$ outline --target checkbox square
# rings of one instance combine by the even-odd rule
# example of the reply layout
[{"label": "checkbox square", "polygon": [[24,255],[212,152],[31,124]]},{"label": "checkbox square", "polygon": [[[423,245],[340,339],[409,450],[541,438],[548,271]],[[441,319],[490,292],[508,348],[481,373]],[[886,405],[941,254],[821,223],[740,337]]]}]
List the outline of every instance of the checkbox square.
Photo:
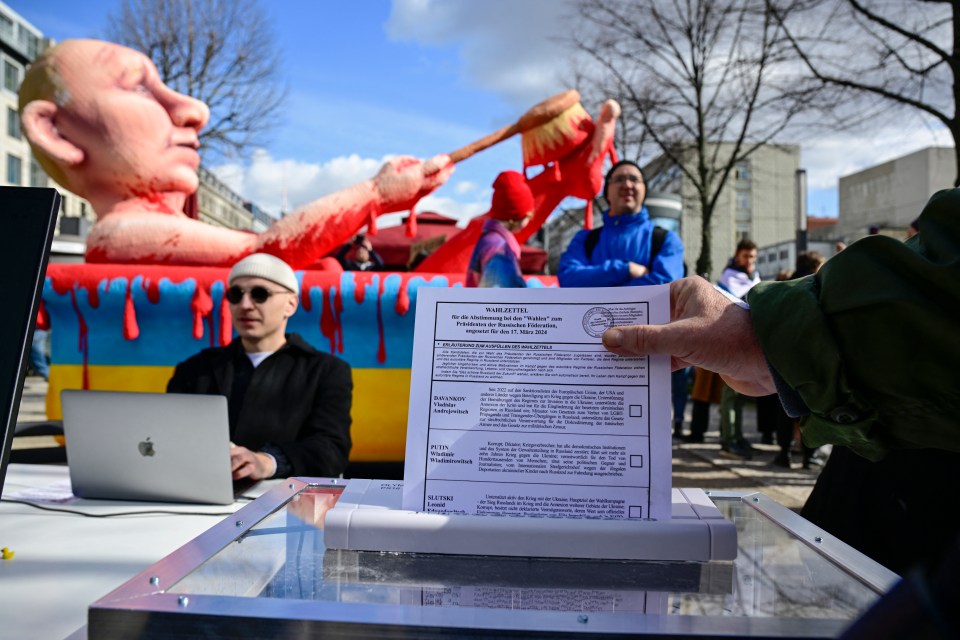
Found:
[{"label": "checkbox square", "polygon": [[643,518],[643,506],[634,506],[632,505],[628,507],[628,518],[635,518],[639,519]]},{"label": "checkbox square", "polygon": [[643,468],[643,455],[630,455],[630,467],[635,468]]},{"label": "checkbox square", "polygon": [[642,411],[643,405],[629,405],[629,417],[634,418],[640,418],[644,416]]}]

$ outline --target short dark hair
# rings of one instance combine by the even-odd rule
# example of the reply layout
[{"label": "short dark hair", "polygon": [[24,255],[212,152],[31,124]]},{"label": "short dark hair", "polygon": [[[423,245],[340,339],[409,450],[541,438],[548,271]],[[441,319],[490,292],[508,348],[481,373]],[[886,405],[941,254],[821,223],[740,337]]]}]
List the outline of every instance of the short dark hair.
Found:
[{"label": "short dark hair", "polygon": [[795,277],[816,273],[825,262],[825,258],[820,252],[814,251],[805,251],[797,254],[796,261],[796,266]]},{"label": "short dark hair", "polygon": [[757,249],[757,246],[755,242],[748,238],[744,238],[738,242],[735,253],[739,253],[741,251],[751,251]]},{"label": "short dark hair", "polygon": [[614,163],[605,175],[602,194],[605,200],[609,201],[607,194],[611,178],[615,170],[622,166],[627,165],[633,166],[640,172],[642,180],[646,185],[646,179],[642,169],[637,163],[631,160],[625,159]]}]

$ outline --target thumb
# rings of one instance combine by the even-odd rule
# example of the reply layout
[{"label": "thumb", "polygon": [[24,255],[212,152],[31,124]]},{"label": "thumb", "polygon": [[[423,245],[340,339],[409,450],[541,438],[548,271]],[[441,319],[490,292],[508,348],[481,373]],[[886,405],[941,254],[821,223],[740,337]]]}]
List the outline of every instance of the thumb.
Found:
[{"label": "thumb", "polygon": [[677,354],[678,338],[677,323],[662,325],[637,325],[611,328],[604,332],[602,339],[604,347],[609,351],[616,354],[625,356],[656,355],[664,354],[671,355]]}]

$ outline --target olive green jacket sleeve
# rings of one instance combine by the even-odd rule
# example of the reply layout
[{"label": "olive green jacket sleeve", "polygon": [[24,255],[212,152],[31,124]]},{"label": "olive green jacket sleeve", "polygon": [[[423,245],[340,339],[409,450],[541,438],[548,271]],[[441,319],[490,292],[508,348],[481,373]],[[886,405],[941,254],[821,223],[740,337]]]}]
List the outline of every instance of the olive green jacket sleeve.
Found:
[{"label": "olive green jacket sleeve", "polygon": [[810,447],[829,443],[846,445],[870,460],[880,460],[890,448],[928,447],[960,452],[960,223],[960,188],[935,193],[919,218],[919,234],[905,242],[882,236],[864,237],[830,259],[816,275],[792,281],[761,283],[748,296],[754,328],[770,365],[783,382],[800,396],[810,413],[800,420],[804,440]]}]

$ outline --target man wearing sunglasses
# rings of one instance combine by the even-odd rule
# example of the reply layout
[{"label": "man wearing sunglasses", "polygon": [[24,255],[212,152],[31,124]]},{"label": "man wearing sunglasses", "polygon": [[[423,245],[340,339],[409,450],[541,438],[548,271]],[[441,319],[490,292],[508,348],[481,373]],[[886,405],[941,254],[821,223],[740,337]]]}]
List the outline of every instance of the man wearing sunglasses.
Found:
[{"label": "man wearing sunglasses", "polygon": [[228,400],[231,441],[231,460],[234,479],[260,479],[296,475],[336,477],[343,472],[347,464],[351,443],[349,430],[352,395],[352,377],[349,365],[337,357],[316,351],[297,334],[286,334],[287,321],[298,307],[299,285],[291,266],[271,255],[256,253],[236,263],[229,274],[226,294],[234,329],[238,337],[227,346],[207,349],[179,364],[167,386],[167,392],[224,395]]}]

